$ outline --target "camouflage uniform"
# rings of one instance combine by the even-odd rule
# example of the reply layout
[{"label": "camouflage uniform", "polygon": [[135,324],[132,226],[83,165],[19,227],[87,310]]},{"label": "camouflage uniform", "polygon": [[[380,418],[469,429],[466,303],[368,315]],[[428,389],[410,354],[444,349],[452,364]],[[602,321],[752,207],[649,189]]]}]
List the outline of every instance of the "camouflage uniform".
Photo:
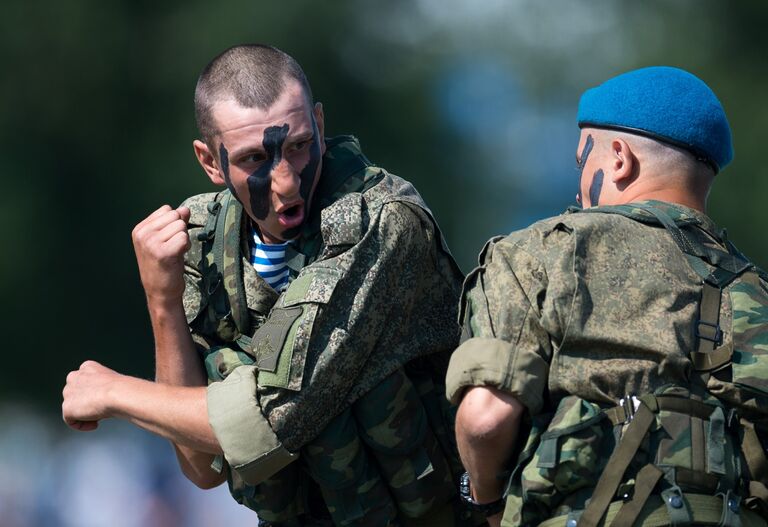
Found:
[{"label": "camouflage uniform", "polygon": [[[520,435],[517,464],[510,479],[503,525],[532,524],[560,515],[557,525],[576,524],[627,424],[607,410],[633,395],[690,396],[696,374],[690,351],[697,349],[694,329],[699,316],[702,281],[667,230],[655,224],[646,206],[665,212],[677,225],[696,233],[705,246],[724,248],[725,242],[710,218],[690,208],[659,202],[646,202],[626,209],[637,217],[600,213],[600,208],[545,219],[523,230],[490,240],[480,255],[480,265],[467,277],[461,305],[462,343],[451,359],[447,379],[447,394],[457,404],[465,387],[486,384],[511,394],[528,409],[530,436]],[[731,408],[761,426],[767,421],[768,355],[768,290],[763,272],[748,280],[737,280],[724,288],[719,306],[723,348],[733,351],[732,361],[704,378],[708,386],[698,399],[720,407],[726,416]],[[642,445],[655,464],[668,472],[676,469],[678,482],[686,475],[699,482],[719,476],[704,493],[729,493],[724,481],[739,468],[724,466],[739,456],[732,441],[716,435],[715,419],[688,417],[677,437],[666,421],[663,408]],[[618,496],[629,496],[641,464],[637,455],[622,481]],[[710,455],[703,465],[690,455],[690,446],[698,441]],[[653,504],[665,508],[653,497],[638,517],[647,521]],[[754,520],[751,511],[742,510],[742,524]],[[668,443],[661,430],[680,440],[674,444]],[[719,452],[719,465],[713,463],[715,450]],[[611,505],[610,519],[620,505]],[[636,399],[629,413],[640,407]],[[735,490],[740,481],[729,482]]]},{"label": "camouflage uniform", "polygon": [[[455,473],[459,471],[452,433],[453,408],[443,402],[447,354],[459,339],[455,316],[461,276],[426,205],[411,184],[374,166],[364,158],[354,137],[330,139],[313,205],[299,238],[286,249],[292,283],[279,295],[248,264],[247,217],[235,200],[218,214],[239,213],[225,220],[227,234],[214,234],[210,204],[223,195],[208,194],[189,198],[192,249],[187,254],[185,310],[209,376],[208,406],[210,422],[224,450],[231,491],[237,500],[257,511],[264,525],[308,525],[329,513],[334,523],[344,525],[407,525],[433,517],[450,526],[465,513],[453,509]],[[215,297],[222,279],[231,290],[241,279],[248,311],[244,328],[232,321],[238,318],[236,301]],[[238,274],[206,255],[206,243],[219,241],[231,265],[240,264]]]}]

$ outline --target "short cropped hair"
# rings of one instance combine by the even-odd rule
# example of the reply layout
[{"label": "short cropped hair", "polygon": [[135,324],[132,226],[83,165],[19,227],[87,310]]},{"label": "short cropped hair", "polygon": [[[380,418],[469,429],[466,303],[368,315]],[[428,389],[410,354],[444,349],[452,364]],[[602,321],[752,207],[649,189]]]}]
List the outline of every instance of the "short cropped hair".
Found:
[{"label": "short cropped hair", "polygon": [[260,44],[248,44],[231,47],[213,59],[203,70],[198,79],[195,92],[195,115],[197,127],[202,139],[215,150],[214,140],[219,131],[213,118],[212,110],[215,103],[232,98],[244,107],[265,110],[272,106],[283,91],[288,80],[295,80],[301,85],[310,104],[312,100],[311,88],[301,67],[290,55],[274,47]]}]

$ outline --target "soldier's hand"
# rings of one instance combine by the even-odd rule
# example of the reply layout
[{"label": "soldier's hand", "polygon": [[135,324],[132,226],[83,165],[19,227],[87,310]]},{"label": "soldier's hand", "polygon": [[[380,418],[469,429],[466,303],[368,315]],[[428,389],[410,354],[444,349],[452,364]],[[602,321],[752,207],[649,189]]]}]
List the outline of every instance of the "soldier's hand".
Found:
[{"label": "soldier's hand", "polygon": [[166,204],[154,212],[135,227],[132,233],[133,244],[139,268],[142,283],[149,301],[170,302],[178,301],[182,297],[184,289],[183,271],[184,267],[184,253],[191,247],[187,231],[187,223],[190,217],[190,210],[184,206],[174,209]]},{"label": "soldier's hand", "polygon": [[109,395],[109,389],[121,375],[114,371],[94,361],[85,361],[79,369],[68,374],[63,392],[62,415],[66,424],[74,429],[82,431],[90,431],[97,428],[99,420],[110,417]]}]

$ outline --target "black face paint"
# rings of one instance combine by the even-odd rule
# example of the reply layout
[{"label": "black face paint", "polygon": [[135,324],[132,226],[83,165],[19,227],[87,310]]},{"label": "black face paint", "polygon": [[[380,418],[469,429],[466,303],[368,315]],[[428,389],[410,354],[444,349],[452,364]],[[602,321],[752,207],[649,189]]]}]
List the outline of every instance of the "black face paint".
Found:
[{"label": "black face paint", "polygon": [[594,174],[589,190],[590,206],[598,206],[603,184],[604,174],[602,169],[598,169]]},{"label": "black face paint", "polygon": [[289,126],[287,123],[281,126],[273,126],[265,129],[262,144],[268,158],[258,169],[248,176],[247,181],[250,196],[251,211],[257,219],[264,220],[268,216],[270,209],[271,172],[282,161],[282,148],[289,130]]},{"label": "black face paint", "polygon": [[237,200],[237,195],[234,187],[231,183],[230,177],[229,164],[228,152],[223,143],[220,144],[219,153],[221,168],[227,188],[228,188]]},{"label": "black face paint", "polygon": [[588,158],[592,150],[594,143],[594,141],[591,134],[587,136],[584,147],[581,154],[577,167],[579,174],[579,186],[577,194],[577,199],[580,204],[582,204],[581,187],[582,186],[583,170],[586,164]]},{"label": "black face paint", "polygon": [[[300,187],[299,192],[305,206],[305,215],[308,214],[309,200],[317,169],[321,159],[321,146],[319,138],[319,130],[314,116],[312,116],[313,134],[312,142],[309,146],[309,158],[307,164],[301,171],[299,175],[300,181]],[[282,234],[286,239],[290,239],[296,236],[301,229],[301,225],[287,230]]]}]

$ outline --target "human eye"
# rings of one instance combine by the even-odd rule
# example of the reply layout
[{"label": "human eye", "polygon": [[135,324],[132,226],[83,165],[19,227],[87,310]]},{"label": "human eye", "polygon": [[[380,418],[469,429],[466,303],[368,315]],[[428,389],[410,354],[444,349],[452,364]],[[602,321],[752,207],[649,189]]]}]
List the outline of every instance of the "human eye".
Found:
[{"label": "human eye", "polygon": [[246,154],[243,159],[244,162],[252,164],[258,164],[264,162],[266,159],[266,155],[262,152],[251,152],[253,153]]},{"label": "human eye", "polygon": [[291,145],[290,148],[291,151],[294,152],[300,151],[304,149],[312,142],[312,138],[307,138],[309,139],[303,139],[296,142]]}]

